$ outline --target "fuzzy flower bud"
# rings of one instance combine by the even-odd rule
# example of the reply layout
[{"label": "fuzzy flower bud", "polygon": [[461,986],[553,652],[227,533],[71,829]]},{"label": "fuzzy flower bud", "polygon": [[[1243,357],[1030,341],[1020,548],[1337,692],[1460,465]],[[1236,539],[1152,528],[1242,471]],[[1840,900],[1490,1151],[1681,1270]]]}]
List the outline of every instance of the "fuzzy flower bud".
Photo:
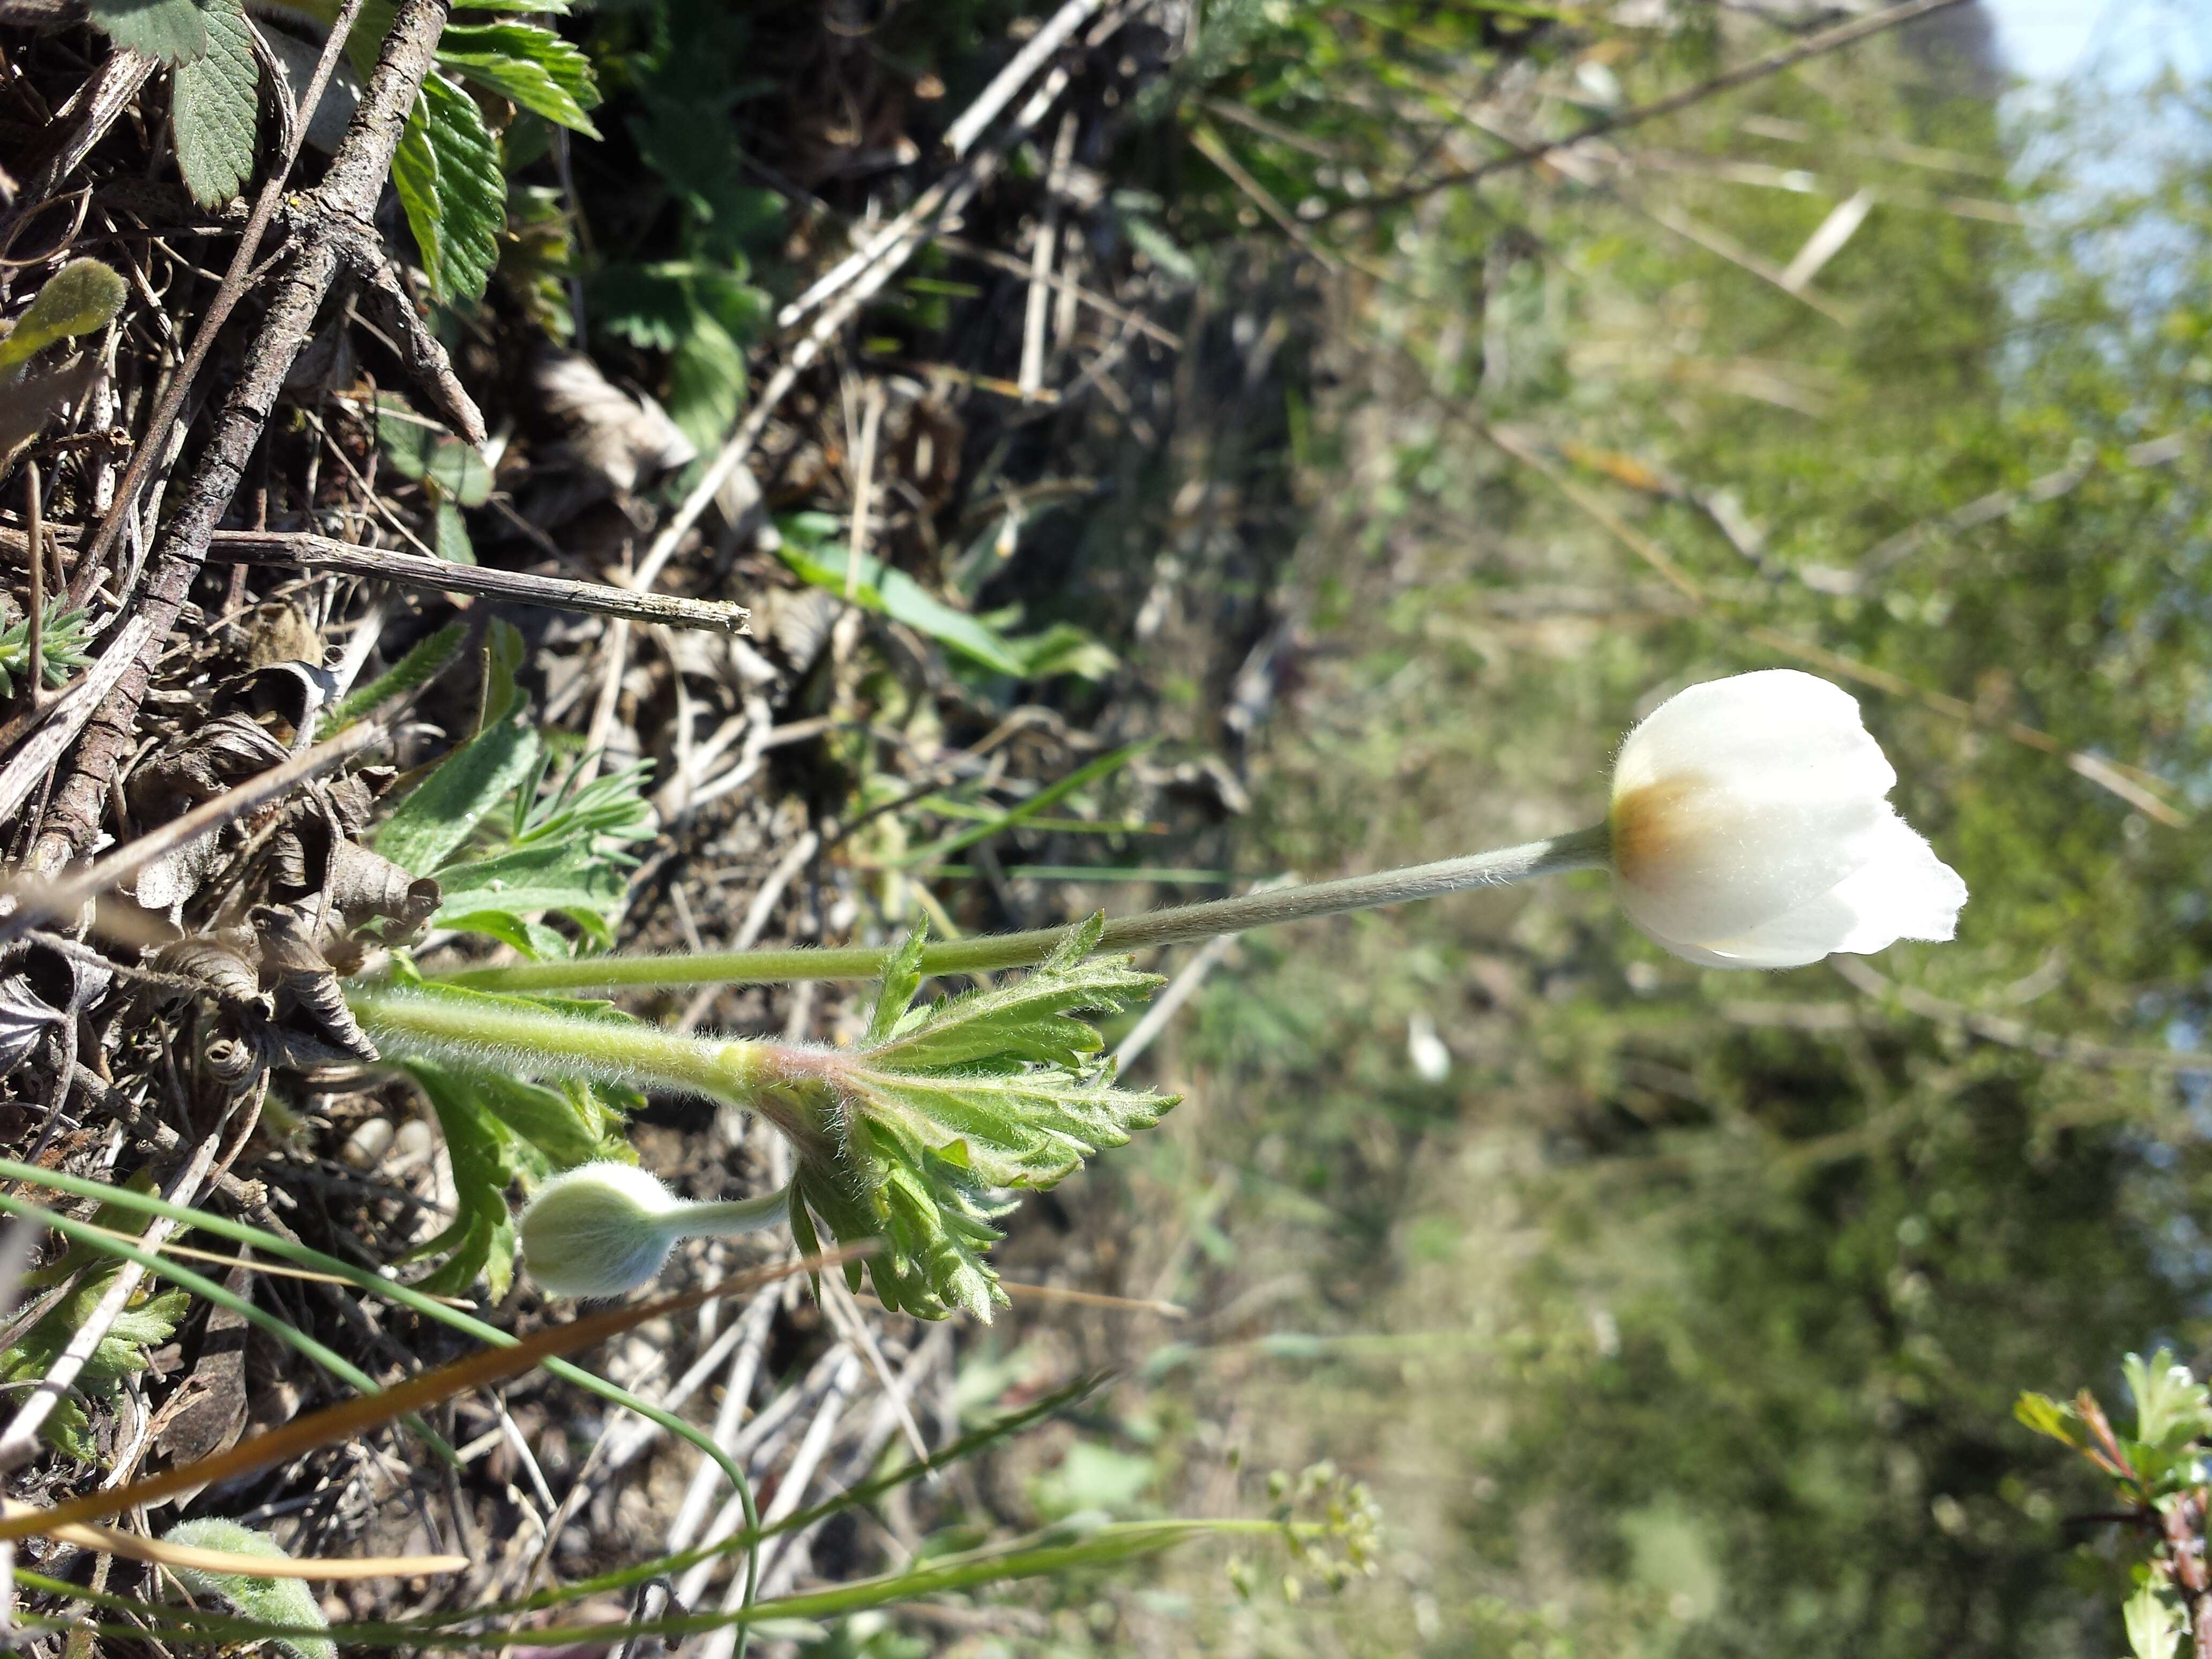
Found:
[{"label": "fuzzy flower bud", "polygon": [[1632,922],[1671,953],[1708,967],[1781,968],[1813,963],[1834,952],[1869,953],[1902,939],[1941,941],[1953,939],[1966,887],[1885,799],[1897,776],[1863,723],[1856,699],[1828,682],[1794,670],[1766,670],[1692,686],[1668,700],[1627,737],[1617,761],[1608,823],[1616,896]]},{"label": "fuzzy flower bud", "polygon": [[619,1296],[656,1277],[675,1243],[684,1237],[736,1234],[771,1224],[786,1214],[786,1195],[780,1191],[760,1199],[732,1203],[699,1203],[680,1199],[651,1174],[631,1165],[610,1161],[586,1164],[555,1176],[540,1188],[522,1212],[520,1234],[526,1268],[540,1288],[553,1295],[582,1297]]}]

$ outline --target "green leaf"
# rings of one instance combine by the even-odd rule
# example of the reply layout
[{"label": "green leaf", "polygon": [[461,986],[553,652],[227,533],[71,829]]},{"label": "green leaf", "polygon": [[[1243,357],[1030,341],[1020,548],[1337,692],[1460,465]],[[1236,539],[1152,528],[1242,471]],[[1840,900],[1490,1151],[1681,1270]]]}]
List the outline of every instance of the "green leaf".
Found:
[{"label": "green leaf", "polygon": [[447,1261],[416,1285],[428,1294],[465,1295],[483,1275],[493,1302],[502,1300],[512,1281],[517,1231],[505,1194],[523,1168],[512,1155],[513,1138],[483,1103],[480,1074],[427,1060],[410,1060],[400,1063],[432,1102],[448,1152],[455,1194],[455,1219],[445,1231],[407,1253],[409,1261],[444,1253]]},{"label": "green leaf", "polygon": [[539,750],[536,732],[504,720],[490,726],[450,754],[400,805],[375,836],[374,849],[417,877],[432,873],[465,842],[478,824],[531,771]]},{"label": "green leaf", "polygon": [[1154,221],[1143,214],[1123,210],[1120,215],[1121,225],[1133,247],[1147,257],[1166,276],[1177,284],[1186,288],[1197,286],[1202,276],[1196,260]]},{"label": "green leaf", "polygon": [[508,623],[495,620],[488,629],[485,641],[482,704],[478,722],[479,733],[516,714],[522,697],[517,678],[527,648],[519,630]]},{"label": "green leaf", "polygon": [[406,478],[429,485],[436,495],[465,507],[477,507],[488,499],[495,481],[491,468],[479,449],[413,412],[404,400],[387,394],[378,398],[378,446],[386,463]]},{"label": "green leaf", "polygon": [[[452,1164],[456,1196],[456,1219],[442,1233],[410,1253],[410,1260],[445,1252],[447,1259],[416,1287],[434,1294],[465,1294],[480,1273],[485,1277],[494,1302],[503,1297],[512,1279],[517,1232],[506,1194],[515,1181],[533,1181],[580,1164],[608,1158],[635,1161],[620,1133],[625,1107],[642,1103],[627,1091],[578,1081],[544,1085],[475,1066],[411,1057],[399,1062],[421,1086],[437,1113]],[[488,1006],[518,1007],[628,1025],[636,1022],[607,1005],[558,999],[522,999],[471,993]]]},{"label": "green leaf", "polygon": [[2042,1394],[2024,1391],[2014,1402],[2014,1419],[2032,1431],[2077,1449],[2086,1443],[2069,1425],[2077,1419],[2071,1408]]},{"label": "green leaf", "polygon": [[486,24],[448,24],[441,38],[436,58],[442,65],[548,120],[596,139],[601,136],[585,112],[599,101],[589,61],[580,48],[543,26],[517,22],[496,22]]},{"label": "green leaf", "polygon": [[29,307],[0,343],[0,373],[6,372],[52,344],[100,330],[121,310],[129,292],[124,279],[110,267],[95,259],[82,258],[68,263],[44,284]]},{"label": "green leaf", "polygon": [[[956,610],[927,592],[912,577],[862,554],[850,592],[854,603],[911,627],[989,669],[1017,678],[1024,676],[1026,664],[998,633],[972,616]],[[779,554],[789,569],[809,583],[840,595],[847,593],[848,550],[837,550],[826,559],[787,537]]]},{"label": "green leaf", "polygon": [[648,264],[610,266],[592,286],[595,316],[605,327],[643,349],[668,352],[671,358],[665,407],[680,428],[702,451],[718,447],[736,419],[748,386],[744,347],[761,334],[771,311],[766,294],[744,282],[742,262],[724,267],[704,260],[673,260]]},{"label": "green leaf", "polygon": [[551,910],[568,915],[599,944],[610,944],[628,896],[628,871],[636,861],[623,847],[655,833],[657,819],[641,792],[652,763],[640,763],[579,786],[574,768],[550,793],[540,791],[545,761],[543,751],[518,783],[512,823],[505,845],[483,850],[478,857],[440,871],[446,901],[436,925],[483,933],[511,941],[538,956],[565,953],[565,940],[537,938],[526,917]]},{"label": "green leaf", "polygon": [[1026,822],[1077,791],[1111,775],[1133,759],[1152,748],[1158,739],[1148,739],[1095,758],[1073,772],[1040,790],[1003,813],[909,852],[897,860],[898,867],[909,867],[938,862],[978,842]]},{"label": "green leaf", "polygon": [[[956,1309],[986,1322],[1009,1301],[988,1260],[988,1249],[1002,1236],[993,1224],[1013,1207],[1010,1200],[995,1198],[957,1164],[880,1133],[865,1122],[858,1127],[849,1163],[800,1160],[793,1182],[794,1213],[802,1201],[840,1241],[874,1239],[879,1248],[865,1261],[865,1278],[884,1306],[923,1318],[942,1318]],[[863,1264],[848,1261],[844,1268],[848,1285],[857,1291],[863,1281]]]},{"label": "green leaf", "polygon": [[2133,1353],[2124,1356],[2122,1371],[2136,1405],[2137,1422],[2136,1438],[2147,1445],[2171,1453],[2212,1433],[2212,1397],[2187,1367],[2177,1363],[2172,1352],[2161,1346],[2148,1361]]},{"label": "green leaf", "polygon": [[1040,679],[1068,673],[1096,682],[1104,680],[1116,671],[1121,664],[1115,653],[1084,629],[1066,622],[1054,623],[1037,635],[1024,636],[1005,636],[1006,645],[1024,661],[1024,678]]},{"label": "green leaf", "polygon": [[699,451],[706,453],[720,447],[736,421],[748,383],[744,350],[726,328],[704,312],[691,315],[689,327],[672,353],[665,405],[671,419]]},{"label": "green leaf", "polygon": [[[0,1382],[28,1383],[43,1377],[123,1273],[125,1264],[88,1244],[75,1242],[59,1261],[25,1278],[27,1284],[60,1283],[82,1270],[76,1287],[0,1355]],[[141,1297],[116,1316],[78,1373],[77,1390],[98,1401],[113,1398],[124,1379],[147,1369],[145,1349],[166,1343],[191,1308],[191,1297],[181,1290]],[[64,1398],[48,1417],[42,1433],[65,1455],[88,1462],[97,1455],[88,1416],[75,1400]],[[94,1224],[132,1237],[143,1232],[148,1217],[103,1204],[94,1216]],[[133,1190],[151,1190],[151,1170],[141,1171],[131,1182]]]},{"label": "green leaf", "polygon": [[865,1041],[872,1046],[887,1041],[904,1019],[921,982],[921,959],[928,938],[926,923],[909,932],[888,964],[879,987]]},{"label": "green leaf", "polygon": [[1067,961],[1056,957],[1019,980],[939,1001],[924,1012],[921,1019],[902,1024],[897,1035],[871,1042],[865,1050],[870,1067],[906,1073],[946,1071],[1007,1055],[1039,1065],[1076,1070],[1085,1066],[1102,1045],[1097,1030],[1074,1014],[1086,1011],[1110,1013],[1147,997],[1162,981],[1158,976],[1134,970],[1130,957],[1088,957],[1103,927],[1103,913],[1071,930],[1068,940],[1085,953]]},{"label": "green leaf", "polygon": [[459,508],[451,501],[439,502],[434,521],[434,546],[438,556],[458,564],[472,565],[477,562],[464,519]]},{"label": "green leaf", "polygon": [[506,186],[496,146],[473,100],[442,76],[428,76],[410,112],[394,156],[392,179],[430,281],[434,299],[471,301],[480,298],[497,260],[499,236],[505,225]]},{"label": "green leaf", "polygon": [[367,685],[356,689],[338,703],[325,720],[325,733],[335,732],[381,704],[410,692],[432,679],[454,659],[465,642],[468,627],[458,622],[447,624],[416,644],[395,665]]},{"label": "green leaf", "polygon": [[257,64],[253,53],[251,28],[240,0],[205,0],[204,9],[207,43],[204,55],[179,65],[174,72],[173,106],[173,137],[180,174],[193,199],[204,207],[215,207],[233,198],[253,170],[257,156],[258,108]]},{"label": "green leaf", "polygon": [[[41,684],[49,690],[65,685],[71,673],[89,665],[89,620],[86,611],[69,607],[64,598],[48,601],[44,609],[41,642]],[[19,618],[0,631],[0,697],[12,695],[17,680],[29,672],[28,618]]]},{"label": "green leaf", "polygon": [[210,50],[210,29],[202,7],[192,0],[91,0],[90,21],[118,46],[141,53],[167,67],[195,60]]},{"label": "green leaf", "polygon": [[[195,1595],[222,1601],[243,1617],[282,1628],[327,1628],[327,1621],[308,1581],[211,1571],[195,1568],[171,1567],[167,1570]],[[163,1541],[177,1545],[276,1559],[290,1559],[289,1553],[264,1535],[231,1521],[207,1516],[183,1522],[163,1534]],[[327,1638],[294,1636],[274,1638],[275,1644],[295,1659],[335,1659],[336,1645]]]},{"label": "green leaf", "polygon": [[2123,1606],[2124,1620],[2133,1659],[2175,1659],[2177,1646],[2183,1632],[2183,1616],[2167,1595],[2152,1581],[2145,1580]]},{"label": "green leaf", "polygon": [[1172,1107],[1175,1097],[1120,1087],[1110,1067],[1092,1063],[1103,1041],[1078,1012],[1113,1012],[1150,994],[1161,981],[1135,971],[1128,957],[1091,957],[1104,922],[1096,915],[1067,933],[1046,962],[1024,979],[907,1011],[905,1004],[918,985],[922,935],[910,936],[893,959],[871,1019],[868,1039],[835,1068],[836,1111],[823,1116],[846,1127],[832,1157],[801,1158],[797,1185],[805,1204],[839,1240],[877,1239],[878,1253],[847,1270],[856,1285],[863,1270],[885,1304],[924,1317],[941,1317],[955,1307],[984,1320],[1006,1300],[987,1254],[1000,1236],[994,1224],[1011,1207],[1002,1188],[1050,1187],[1096,1151],[1121,1145]]},{"label": "green leaf", "polygon": [[553,910],[572,916],[605,942],[612,942],[609,921],[620,913],[629,885],[622,871],[578,842],[524,848],[448,866],[438,872],[444,902],[431,925],[441,927],[467,928],[480,912],[501,912],[520,917]]}]

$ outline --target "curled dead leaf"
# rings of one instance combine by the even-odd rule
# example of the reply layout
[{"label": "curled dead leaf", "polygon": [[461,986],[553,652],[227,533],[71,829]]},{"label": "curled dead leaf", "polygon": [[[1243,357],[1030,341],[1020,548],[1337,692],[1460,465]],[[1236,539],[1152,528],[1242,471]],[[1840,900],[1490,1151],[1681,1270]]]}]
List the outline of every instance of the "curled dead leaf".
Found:
[{"label": "curled dead leaf", "polygon": [[249,915],[263,948],[262,978],[274,997],[274,1019],[278,1031],[295,1019],[304,1022],[310,1035],[344,1054],[361,1060],[377,1060],[379,1051],[362,1030],[349,1008],[332,968],[314,941],[314,921],[299,904],[257,906]]}]

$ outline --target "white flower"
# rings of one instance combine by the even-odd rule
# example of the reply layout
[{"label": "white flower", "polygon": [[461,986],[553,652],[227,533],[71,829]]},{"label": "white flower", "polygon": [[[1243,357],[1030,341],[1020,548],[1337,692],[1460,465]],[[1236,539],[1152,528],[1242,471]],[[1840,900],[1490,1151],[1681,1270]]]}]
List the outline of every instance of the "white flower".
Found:
[{"label": "white flower", "polygon": [[1608,822],[1616,896],[1632,922],[1669,951],[1699,964],[1732,968],[1783,968],[1814,963],[1833,952],[1870,953],[1900,939],[1950,940],[1967,893],[1964,884],[1885,799],[1897,776],[1861,720],[1856,700],[1833,684],[1797,671],[1770,670],[1698,684],[1672,696],[1628,736],[1616,765]]}]

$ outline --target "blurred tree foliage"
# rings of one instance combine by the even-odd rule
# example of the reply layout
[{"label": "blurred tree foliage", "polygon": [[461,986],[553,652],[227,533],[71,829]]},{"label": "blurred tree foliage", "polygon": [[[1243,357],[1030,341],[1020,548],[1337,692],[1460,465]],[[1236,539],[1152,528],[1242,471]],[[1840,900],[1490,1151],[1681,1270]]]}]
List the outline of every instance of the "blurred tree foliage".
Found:
[{"label": "blurred tree foliage", "polygon": [[[1685,681],[1784,663],[1847,679],[1903,775],[1898,800],[1973,889],[1959,943],[1775,977],[1699,973],[1638,940],[1589,880],[1540,896],[1469,899],[1249,941],[1174,1060],[1201,1104],[1164,1130],[1132,1190],[1204,1242],[1187,1291],[1271,1305],[1227,1327],[1386,1340],[1176,1370],[1149,1409],[1236,1419],[1274,1462],[1322,1449],[1375,1474],[1429,1652],[2103,1655],[2119,1650],[2118,1547],[2093,1524],[2095,1489],[2009,1417],[2020,1389],[2121,1394],[2123,1351],[2205,1347],[2212,1173],[2201,1068],[2207,992],[2207,429],[2212,257],[2201,114],[2183,94],[2008,118],[1921,46],[1881,40],[1544,164],[1372,210],[1408,185],[1652,99],[1767,43],[1735,31],[1596,32],[1537,9],[1261,3],[1218,6],[1150,130],[1163,233],[1218,276],[1255,244],[1331,264],[1345,299],[1314,407],[1286,411],[1310,526],[1277,602],[1303,642],[1280,654],[1243,867],[1333,873],[1561,830],[1599,816],[1610,746],[1635,716]],[[2114,127],[2191,134],[2196,161],[2115,169]],[[1400,1627],[1363,1601],[1328,1625],[1348,1651],[1406,1651]],[[1449,1077],[1425,1082],[1406,1057],[1408,1023],[1425,1018],[1452,1051]],[[1863,193],[1868,211],[1814,274],[1793,271],[1831,215]]]}]

